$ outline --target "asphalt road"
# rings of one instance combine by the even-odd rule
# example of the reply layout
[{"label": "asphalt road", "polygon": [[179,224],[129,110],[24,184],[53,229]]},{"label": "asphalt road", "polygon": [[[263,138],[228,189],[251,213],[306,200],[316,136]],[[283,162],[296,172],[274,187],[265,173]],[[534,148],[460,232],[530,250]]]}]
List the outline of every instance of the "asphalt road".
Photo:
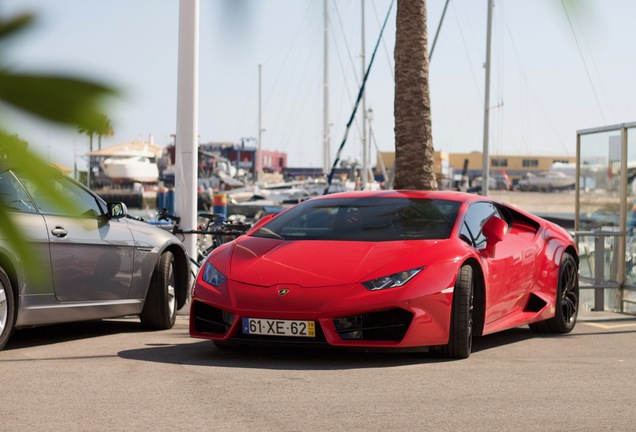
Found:
[{"label": "asphalt road", "polygon": [[636,318],[606,314],[580,320],[572,335],[538,336],[523,328],[477,339],[470,359],[446,362],[429,356],[399,353],[355,353],[327,350],[218,349],[211,342],[188,338],[186,316],[180,315],[174,330],[159,332],[143,331],[135,319],[112,320],[20,330],[0,354],[0,431],[399,431],[636,431]]}]

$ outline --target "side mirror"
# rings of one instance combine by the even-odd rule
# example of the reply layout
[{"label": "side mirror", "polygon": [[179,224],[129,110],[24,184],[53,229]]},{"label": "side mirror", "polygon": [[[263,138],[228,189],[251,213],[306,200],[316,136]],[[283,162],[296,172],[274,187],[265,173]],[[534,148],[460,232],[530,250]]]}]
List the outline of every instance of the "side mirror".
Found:
[{"label": "side mirror", "polygon": [[118,219],[126,217],[128,213],[126,205],[122,202],[111,202],[107,203],[108,215],[110,219]]},{"label": "side mirror", "polygon": [[508,229],[508,225],[505,221],[500,218],[495,216],[491,216],[482,228],[482,232],[486,239],[488,246],[493,246],[498,243],[502,241]]}]

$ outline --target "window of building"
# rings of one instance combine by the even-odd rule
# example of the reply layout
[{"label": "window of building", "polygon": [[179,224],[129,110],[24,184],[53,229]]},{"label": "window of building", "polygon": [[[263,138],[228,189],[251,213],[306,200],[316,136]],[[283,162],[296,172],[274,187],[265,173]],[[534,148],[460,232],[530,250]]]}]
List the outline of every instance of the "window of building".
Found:
[{"label": "window of building", "polygon": [[508,160],[506,159],[491,159],[491,166],[494,167],[507,167],[508,165]]},{"label": "window of building", "polygon": [[539,163],[537,159],[523,159],[522,164],[523,167],[528,168],[534,168],[538,167]]}]

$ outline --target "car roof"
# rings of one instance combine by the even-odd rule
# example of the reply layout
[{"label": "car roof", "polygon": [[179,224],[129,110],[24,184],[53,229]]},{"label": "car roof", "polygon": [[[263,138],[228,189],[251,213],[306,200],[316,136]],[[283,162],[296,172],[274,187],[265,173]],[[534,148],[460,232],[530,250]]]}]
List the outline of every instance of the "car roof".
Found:
[{"label": "car roof", "polygon": [[461,202],[488,201],[494,201],[485,197],[478,195],[463,192],[451,191],[435,191],[413,190],[382,190],[380,191],[350,191],[331,194],[318,197],[318,199],[341,198],[385,198],[389,199],[396,198],[410,198],[431,199],[448,200]]}]

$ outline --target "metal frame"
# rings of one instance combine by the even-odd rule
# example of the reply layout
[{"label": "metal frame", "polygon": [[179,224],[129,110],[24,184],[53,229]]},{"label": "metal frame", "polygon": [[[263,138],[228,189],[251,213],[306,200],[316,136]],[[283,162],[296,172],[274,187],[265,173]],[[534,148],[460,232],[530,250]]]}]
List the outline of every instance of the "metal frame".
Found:
[{"label": "metal frame", "polygon": [[[628,129],[636,127],[636,122],[581,130],[577,130],[576,149],[576,161],[575,218],[575,229],[573,233],[578,244],[580,236],[590,236],[595,238],[595,244],[594,259],[595,265],[593,281],[581,280],[581,289],[595,289],[595,311],[604,311],[604,289],[617,289],[618,297],[619,312],[623,312],[625,302],[632,303],[632,301],[624,299],[625,281],[625,265],[627,222],[627,178],[627,157]],[[581,136],[608,132],[621,131],[621,159],[620,163],[621,181],[619,193],[620,200],[619,231],[604,231],[600,230],[580,231],[580,201],[581,153]],[[615,236],[617,249],[615,256],[617,269],[615,282],[605,277],[605,250],[604,243],[607,236]]]}]

